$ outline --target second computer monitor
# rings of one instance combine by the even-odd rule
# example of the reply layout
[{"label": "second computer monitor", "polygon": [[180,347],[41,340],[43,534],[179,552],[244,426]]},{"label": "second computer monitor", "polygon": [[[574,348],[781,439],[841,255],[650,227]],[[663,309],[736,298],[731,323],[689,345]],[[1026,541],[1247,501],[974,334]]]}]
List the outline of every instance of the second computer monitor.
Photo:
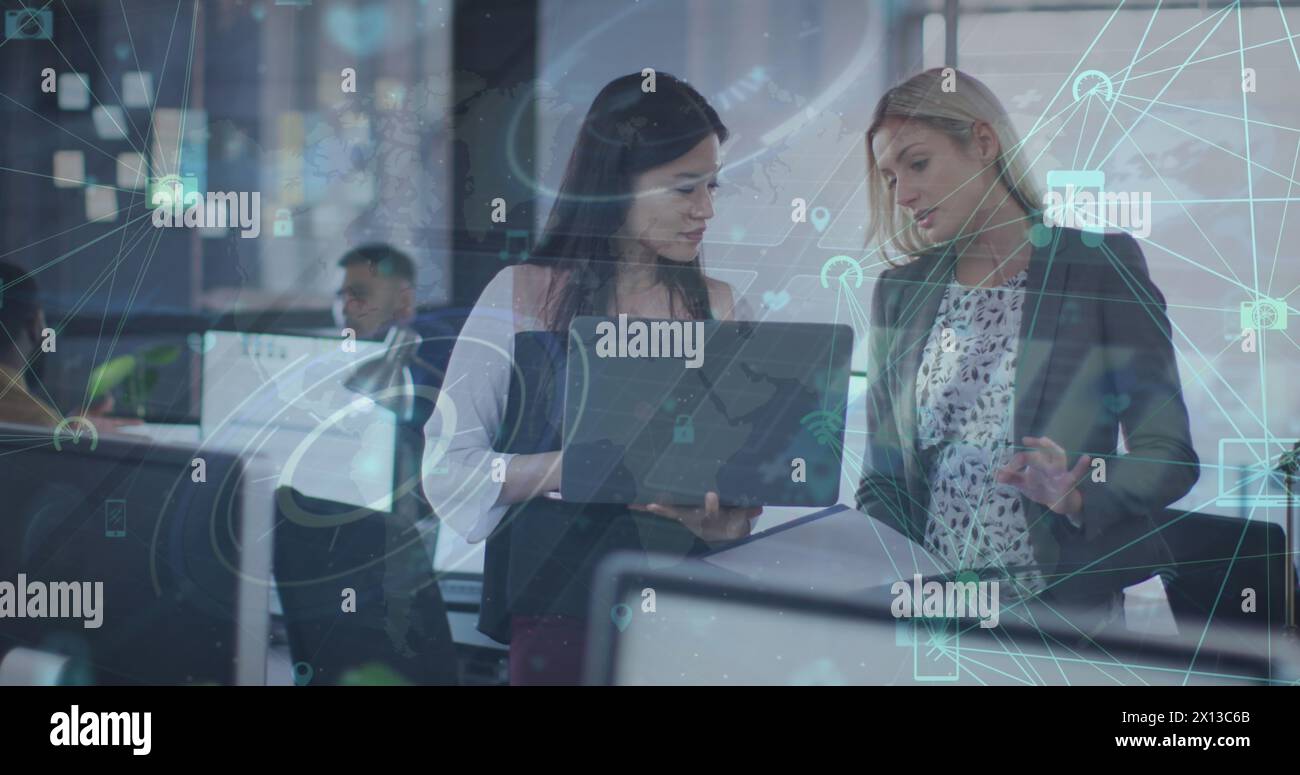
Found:
[{"label": "second computer monitor", "polygon": [[213,331],[204,336],[201,424],[204,445],[243,453],[258,452],[274,464],[277,487],[290,488],[308,497],[353,506],[359,519],[364,513],[391,511],[394,500],[397,416],[368,396],[349,390],[343,383],[365,360],[383,355],[381,343],[334,338]]}]

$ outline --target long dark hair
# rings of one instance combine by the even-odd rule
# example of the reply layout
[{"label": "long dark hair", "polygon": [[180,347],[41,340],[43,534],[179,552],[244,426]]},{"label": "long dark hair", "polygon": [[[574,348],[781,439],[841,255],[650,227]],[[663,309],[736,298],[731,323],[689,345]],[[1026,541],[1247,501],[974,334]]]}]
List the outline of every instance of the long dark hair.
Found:
[{"label": "long dark hair", "polygon": [[[723,143],[729,134],[715,110],[692,86],[667,73],[657,72],[654,91],[642,90],[646,79],[640,74],[625,75],[607,84],[596,97],[582,125],[542,237],[533,253],[535,263],[552,267],[552,279],[543,308],[545,324],[553,331],[566,331],[574,316],[605,313],[614,292],[618,258],[611,247],[611,238],[625,222],[630,206],[635,176],[683,156],[711,134]],[[675,316],[678,300],[692,320],[711,317],[707,287],[698,255],[688,263],[675,262],[661,256],[658,260],[657,279],[669,290],[670,308]]]}]

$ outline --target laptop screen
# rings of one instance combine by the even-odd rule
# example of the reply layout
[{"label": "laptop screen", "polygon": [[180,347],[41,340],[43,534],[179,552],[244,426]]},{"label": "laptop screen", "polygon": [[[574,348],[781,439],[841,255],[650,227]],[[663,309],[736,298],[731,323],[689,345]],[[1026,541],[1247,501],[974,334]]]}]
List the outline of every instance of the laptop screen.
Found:
[{"label": "laptop screen", "polygon": [[853,331],[845,325],[711,321],[645,321],[620,316],[616,319],[580,317],[570,327],[565,404],[563,498],[575,502],[700,504],[707,492],[717,492],[725,505],[826,506],[839,500]]}]

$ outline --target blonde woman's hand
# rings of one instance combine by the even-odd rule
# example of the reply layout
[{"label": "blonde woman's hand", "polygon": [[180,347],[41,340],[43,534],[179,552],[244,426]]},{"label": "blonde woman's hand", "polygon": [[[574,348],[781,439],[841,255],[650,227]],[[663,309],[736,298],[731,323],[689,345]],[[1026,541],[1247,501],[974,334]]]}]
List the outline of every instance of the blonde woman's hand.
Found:
[{"label": "blonde woman's hand", "polygon": [[1015,454],[1004,468],[995,473],[997,482],[1014,486],[1032,500],[1059,514],[1069,516],[1076,524],[1083,505],[1083,495],[1076,487],[1086,474],[1091,462],[1091,456],[1082,455],[1071,469],[1068,465],[1068,456],[1064,449],[1048,437],[1023,437],[1022,441],[1029,449]]}]

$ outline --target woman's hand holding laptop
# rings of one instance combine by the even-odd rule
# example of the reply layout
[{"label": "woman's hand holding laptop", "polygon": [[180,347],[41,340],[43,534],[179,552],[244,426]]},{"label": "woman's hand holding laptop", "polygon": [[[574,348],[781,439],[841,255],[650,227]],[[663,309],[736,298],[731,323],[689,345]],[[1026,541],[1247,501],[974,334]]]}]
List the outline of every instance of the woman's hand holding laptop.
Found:
[{"label": "woman's hand holding laptop", "polygon": [[735,540],[746,537],[751,533],[754,519],[762,513],[762,507],[737,508],[721,508],[717,492],[710,492],[706,495],[704,507],[684,507],[659,504],[632,504],[630,508],[677,520],[703,540],[710,543]]},{"label": "woman's hand holding laptop", "polygon": [[[648,504],[632,504],[628,508],[679,521],[705,542],[724,542],[746,537],[751,533],[754,519],[762,514],[762,507],[737,508],[721,507],[718,492],[708,492],[702,507],[684,507],[654,503]],[[516,455],[509,463],[498,504],[514,503],[541,495],[556,497],[550,494],[559,490],[563,453],[559,451],[534,454]]]}]

